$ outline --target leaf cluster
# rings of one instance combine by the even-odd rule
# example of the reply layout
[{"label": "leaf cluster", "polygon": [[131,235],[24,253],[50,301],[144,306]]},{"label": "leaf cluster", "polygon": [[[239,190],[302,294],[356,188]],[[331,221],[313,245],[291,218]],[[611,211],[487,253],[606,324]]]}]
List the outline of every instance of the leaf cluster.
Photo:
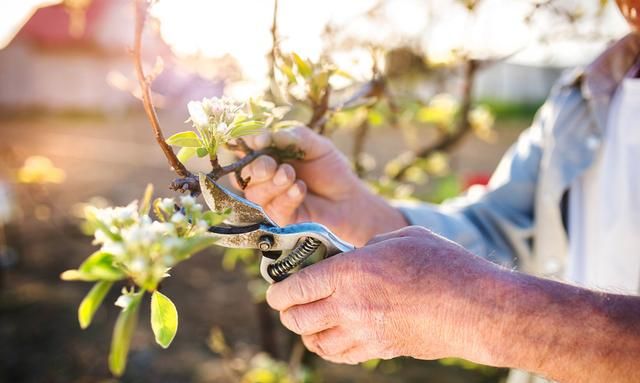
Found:
[{"label": "leaf cluster", "polygon": [[170,299],[158,291],[161,281],[167,277],[171,268],[200,251],[214,244],[216,239],[206,234],[209,227],[220,223],[230,213],[206,211],[190,196],[181,197],[179,203],[173,198],[156,199],[152,202],[153,188],[149,185],[141,202],[135,201],[126,206],[100,209],[91,206],[86,209],[86,222],[84,226],[92,232],[95,244],[100,244],[100,249],[88,257],[77,269],[65,271],[61,276],[62,280],[96,282],[78,307],[78,318],[81,328],[87,328],[110,290],[116,282],[126,280],[134,284],[131,288],[123,288],[120,296],[114,304],[122,308],[114,328],[109,359],[109,367],[113,374],[119,376],[124,372],[131,339],[136,326],[140,304],[145,293],[151,293],[151,326],[157,343],[166,349],[172,341],[178,329],[178,314],[175,306]]}]

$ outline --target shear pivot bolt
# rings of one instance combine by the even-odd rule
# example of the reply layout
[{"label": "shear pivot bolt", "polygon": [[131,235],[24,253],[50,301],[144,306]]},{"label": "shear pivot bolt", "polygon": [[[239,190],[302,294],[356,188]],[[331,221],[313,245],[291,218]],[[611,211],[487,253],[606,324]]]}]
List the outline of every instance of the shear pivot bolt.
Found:
[{"label": "shear pivot bolt", "polygon": [[259,239],[258,246],[261,251],[268,251],[272,248],[273,244],[274,241],[272,236],[264,235],[266,236],[263,236]]}]

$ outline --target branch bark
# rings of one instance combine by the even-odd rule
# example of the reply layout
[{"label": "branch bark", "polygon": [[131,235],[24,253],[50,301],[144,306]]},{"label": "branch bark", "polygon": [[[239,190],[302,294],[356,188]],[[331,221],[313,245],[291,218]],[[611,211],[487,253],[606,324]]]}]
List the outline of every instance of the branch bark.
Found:
[{"label": "branch bark", "polygon": [[278,19],[278,0],[274,0],[273,9],[273,14],[271,30],[272,44],[271,49],[269,53],[270,66],[269,71],[269,79],[275,79],[275,70],[277,57],[279,48],[278,47],[278,29],[277,25]]},{"label": "branch bark", "polygon": [[150,79],[145,76],[142,64],[142,56],[141,52],[142,46],[142,36],[148,11],[149,3],[145,0],[135,0],[135,19],[136,19],[133,51],[136,75],[139,83],[145,112],[153,130],[156,140],[166,157],[173,171],[182,177],[188,177],[192,175],[178,159],[170,146],[166,143],[151,96],[150,87]]},{"label": "branch bark", "polygon": [[436,152],[449,150],[459,143],[471,130],[471,125],[469,121],[469,117],[472,107],[473,86],[475,81],[475,77],[480,65],[480,61],[472,59],[468,59],[465,64],[464,71],[462,97],[461,105],[458,119],[454,133],[445,136],[435,143],[424,148],[417,152],[411,161],[405,164],[392,178],[397,181],[402,180],[406,173],[415,163],[419,159],[426,158]]},{"label": "branch bark", "polygon": [[355,171],[359,178],[364,178],[366,171],[364,164],[362,162],[362,156],[364,153],[364,148],[368,134],[370,130],[370,126],[369,122],[366,117],[362,122],[356,129],[354,132],[354,141],[352,155]]}]

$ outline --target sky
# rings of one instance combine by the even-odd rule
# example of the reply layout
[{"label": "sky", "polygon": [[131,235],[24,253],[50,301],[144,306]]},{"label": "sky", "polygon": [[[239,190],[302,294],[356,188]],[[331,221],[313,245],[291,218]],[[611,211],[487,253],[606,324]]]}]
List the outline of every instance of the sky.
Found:
[{"label": "sky", "polygon": [[[442,61],[450,57],[452,49],[463,49],[478,57],[511,57],[511,61],[532,65],[574,66],[589,62],[604,46],[607,39],[588,39],[586,43],[562,38],[564,22],[543,13],[530,24],[523,23],[524,16],[530,11],[532,0],[483,0],[477,12],[471,14],[455,0],[279,0],[278,26],[281,47],[284,52],[294,51],[305,57],[317,60],[323,49],[323,32],[328,24],[334,25],[343,34],[361,40],[387,45],[409,40],[413,45],[423,48],[434,61]],[[189,56],[197,55],[214,58],[230,55],[236,58],[247,82],[260,88],[268,70],[266,54],[271,48],[270,32],[274,0],[158,0],[152,12],[160,21],[161,36],[178,55]],[[0,0],[0,47],[11,39],[13,35],[35,10],[35,6],[57,3],[62,0]],[[368,51],[354,49],[338,53],[333,58],[339,66],[356,76],[367,77],[371,67],[371,58]],[[628,29],[615,7],[611,3],[596,30],[610,38],[622,36]],[[599,0],[559,0],[568,3],[571,9],[583,9],[586,14],[594,13]],[[575,26],[583,32],[591,32],[594,28],[593,18],[587,17],[586,21]],[[373,22],[363,15],[379,3],[383,4]],[[552,44],[539,44],[540,36],[546,33],[553,36]]]},{"label": "sky", "polygon": [[[323,48],[322,33],[328,23],[338,26],[342,32],[369,41],[392,42],[404,39],[423,47],[428,47],[429,54],[437,61],[446,59],[453,48],[463,48],[477,56],[513,56],[512,61],[533,65],[548,65],[569,66],[582,64],[592,59],[604,46],[606,39],[589,39],[587,43],[578,43],[560,38],[563,29],[553,30],[562,23],[555,18],[543,15],[535,19],[531,26],[522,21],[531,8],[531,0],[485,0],[476,15],[471,15],[455,0],[387,0],[376,22],[367,21],[362,15],[376,4],[378,0],[280,0],[278,23],[282,50],[296,52],[305,57],[317,59]],[[161,34],[177,53],[187,55],[198,54],[210,57],[220,57],[229,53],[238,60],[246,77],[250,80],[262,79],[268,68],[265,56],[271,46],[270,30],[273,8],[273,0],[160,0],[152,11],[161,20]],[[597,30],[610,37],[622,36],[628,28],[614,6],[610,6]],[[365,71],[371,66],[364,52],[354,51],[340,56],[352,72]],[[575,7],[582,7],[586,14],[594,13],[598,1],[565,0]],[[554,32],[554,42],[549,46],[538,43],[540,34]],[[586,22],[575,27],[583,31],[593,30],[593,23]]]}]

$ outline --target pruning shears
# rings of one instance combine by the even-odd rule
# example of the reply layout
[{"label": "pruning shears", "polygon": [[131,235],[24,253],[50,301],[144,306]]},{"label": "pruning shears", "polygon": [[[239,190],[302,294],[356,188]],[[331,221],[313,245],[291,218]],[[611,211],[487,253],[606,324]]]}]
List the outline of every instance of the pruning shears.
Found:
[{"label": "pruning shears", "polygon": [[230,213],[221,225],[211,227],[207,230],[219,240],[215,244],[229,248],[257,249],[261,251],[262,255],[260,266],[261,275],[268,283],[274,283],[282,280],[298,269],[314,254],[319,250],[323,252],[323,259],[340,253],[355,250],[354,246],[340,239],[327,228],[320,224],[311,222],[294,224],[282,227],[278,226],[264,211],[260,206],[239,196],[224,188],[204,174],[199,175],[200,188],[206,203],[212,211],[222,211],[230,209]]}]

